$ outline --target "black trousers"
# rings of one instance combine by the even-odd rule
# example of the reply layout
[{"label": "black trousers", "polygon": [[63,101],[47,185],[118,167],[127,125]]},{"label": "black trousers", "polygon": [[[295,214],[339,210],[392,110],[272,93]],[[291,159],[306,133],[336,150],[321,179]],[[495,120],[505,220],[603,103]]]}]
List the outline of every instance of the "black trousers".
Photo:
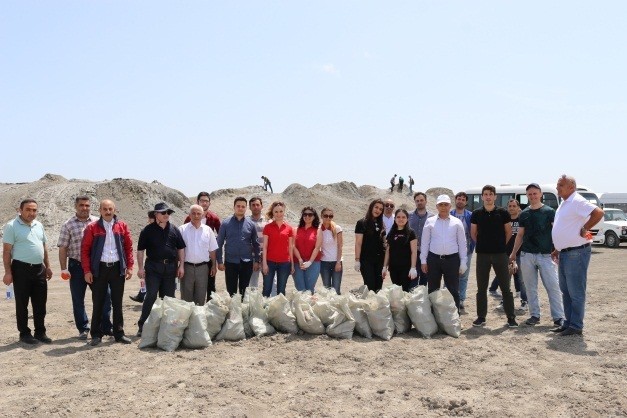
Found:
[{"label": "black trousers", "polygon": [[487,314],[487,292],[489,284],[489,279],[490,269],[493,268],[499,283],[503,299],[503,307],[508,319],[515,318],[513,295],[510,288],[510,277],[508,269],[509,260],[507,254],[503,253],[494,254],[488,253],[477,253],[476,260],[477,293],[476,297],[477,305],[477,316],[481,318],[485,318]]},{"label": "black trousers", "polygon": [[92,298],[93,308],[90,333],[92,337],[97,337],[102,338],[103,334],[101,324],[104,307],[108,290],[110,288],[111,295],[113,332],[114,337],[118,339],[124,335],[123,311],[122,304],[125,281],[124,272],[120,271],[120,261],[113,263],[100,263],[98,277],[93,276],[92,293]]},{"label": "black trousers", "polygon": [[392,283],[402,287],[404,291],[408,292],[414,287],[418,285],[418,278],[411,280],[409,277],[410,265],[401,265],[397,266],[393,265],[388,265],[388,271]]},{"label": "black trousers", "polygon": [[213,265],[212,261],[210,259],[208,263],[209,272],[208,281],[207,292],[207,296],[206,301],[209,301],[211,298],[211,293],[216,291],[216,287],[215,276],[211,276],[211,269]]},{"label": "black trousers", "polygon": [[440,289],[442,277],[444,278],[444,284],[454,298],[456,306],[459,310],[459,277],[460,259],[459,254],[452,255],[446,258],[441,258],[433,253],[429,252],[427,256],[427,263],[428,271],[427,275],[428,279],[428,293],[431,293]]},{"label": "black trousers", "polygon": [[368,287],[368,289],[376,292],[380,290],[382,287],[383,280],[382,276],[383,262],[383,258],[378,257],[374,259],[361,259],[360,264],[360,270],[363,280],[364,284]]},{"label": "black trousers", "polygon": [[416,267],[418,275],[418,285],[427,286],[428,284],[428,278],[427,274],[423,273],[421,267],[420,256],[421,252],[417,251]]},{"label": "black trousers", "polygon": [[139,329],[141,330],[144,322],[147,320],[153,305],[157,298],[158,294],[160,298],[169,297],[175,297],[176,285],[176,278],[178,266],[176,261],[164,264],[147,259],[145,265],[145,272],[146,294],[142,306],[142,312],[138,324]]},{"label": "black trousers", "polygon": [[239,291],[239,294],[243,296],[246,289],[249,285],[253,269],[253,261],[246,262],[240,261],[240,263],[233,263],[225,262],[225,275],[226,287],[229,294],[231,296]]},{"label": "black trousers", "polygon": [[36,336],[40,336],[45,335],[46,331],[44,323],[46,314],[47,292],[47,281],[45,275],[45,266],[42,264],[31,265],[14,259],[11,264],[11,270],[13,278],[17,327],[21,337],[31,335],[31,330],[28,326],[28,305],[30,299],[32,306],[34,327]]}]

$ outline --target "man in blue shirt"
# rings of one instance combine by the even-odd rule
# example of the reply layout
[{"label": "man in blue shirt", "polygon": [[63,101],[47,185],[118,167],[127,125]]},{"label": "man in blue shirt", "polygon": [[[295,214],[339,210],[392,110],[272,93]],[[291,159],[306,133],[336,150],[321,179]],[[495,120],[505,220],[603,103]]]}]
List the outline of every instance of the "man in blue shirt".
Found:
[{"label": "man in blue shirt", "polygon": [[414,199],[416,207],[416,210],[409,213],[408,223],[411,229],[415,232],[418,242],[418,249],[416,266],[415,266],[419,274],[419,285],[428,285],[428,280],[427,275],[421,270],[420,259],[421,249],[420,242],[424,226],[427,219],[428,218],[436,215],[435,214],[427,211],[426,207],[427,201],[427,197],[425,193],[421,192],[416,192],[414,195]]},{"label": "man in blue shirt", "polygon": [[468,196],[465,192],[460,192],[455,195],[455,209],[451,210],[450,214],[458,218],[462,222],[465,231],[467,248],[467,269],[459,278],[459,293],[460,307],[459,305],[460,312],[465,312],[464,303],[466,299],[466,293],[471,261],[475,245],[475,243],[471,238],[470,234],[471,224],[470,220],[473,213],[466,208]]},{"label": "man in blue shirt", "polygon": [[[53,341],[46,335],[46,329],[44,323],[46,313],[47,291],[47,282],[52,277],[46,244],[46,237],[43,226],[40,222],[36,220],[38,206],[36,201],[32,199],[24,199],[20,204],[18,216],[6,224],[3,235],[3,260],[5,272],[3,282],[7,285],[14,283],[16,317],[18,330],[20,334],[20,341],[29,344],[35,344],[39,341],[48,344]],[[34,338],[28,325],[28,308],[29,298],[31,301],[35,331]]]},{"label": "man in blue shirt", "polygon": [[[218,244],[217,257],[218,269],[225,272],[226,289],[231,296],[239,291],[242,296],[250,282],[253,269],[258,269],[260,250],[257,234],[256,224],[250,219],[246,217],[247,201],[244,197],[237,197],[234,201],[234,215],[224,219],[221,225],[217,240]],[[223,257],[223,246],[224,248],[224,260]]]}]

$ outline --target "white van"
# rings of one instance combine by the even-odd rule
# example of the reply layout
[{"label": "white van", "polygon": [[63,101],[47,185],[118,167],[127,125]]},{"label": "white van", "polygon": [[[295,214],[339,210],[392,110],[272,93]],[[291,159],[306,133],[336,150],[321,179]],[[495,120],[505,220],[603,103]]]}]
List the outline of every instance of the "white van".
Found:
[{"label": "white van", "polygon": [[[496,193],[496,205],[501,207],[506,208],[509,200],[513,198],[518,201],[522,209],[528,207],[528,201],[525,190],[529,183],[516,185],[508,184],[495,185]],[[556,210],[561,200],[558,196],[556,185],[552,184],[540,184],[542,191],[542,202],[546,205],[551,207]],[[481,191],[482,187],[478,187],[469,189],[465,191],[468,197],[467,209],[472,211],[479,208],[483,205],[481,199]],[[601,208],[601,202],[596,194],[584,186],[578,186],[577,190],[582,196]]]}]

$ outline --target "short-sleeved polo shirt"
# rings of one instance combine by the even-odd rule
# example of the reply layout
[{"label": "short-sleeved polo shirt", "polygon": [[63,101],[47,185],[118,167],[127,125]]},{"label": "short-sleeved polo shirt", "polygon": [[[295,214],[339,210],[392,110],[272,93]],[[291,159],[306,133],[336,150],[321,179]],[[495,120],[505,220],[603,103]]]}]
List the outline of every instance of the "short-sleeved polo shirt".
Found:
[{"label": "short-sleeved polo shirt", "polygon": [[507,210],[500,207],[496,207],[490,211],[485,210],[485,206],[474,210],[471,216],[471,224],[477,224],[477,233],[476,252],[493,254],[506,253],[506,246],[504,225],[511,222],[511,218]]},{"label": "short-sleeved polo shirt", "polygon": [[47,241],[43,226],[39,221],[33,220],[29,226],[18,216],[6,224],[3,235],[3,242],[12,245],[11,256],[12,259],[31,264],[41,264],[44,260],[44,246]]},{"label": "short-sleeved polo shirt", "polygon": [[294,236],[293,228],[288,223],[284,222],[279,226],[274,222],[270,222],[263,228],[263,235],[267,237],[267,251],[266,260],[279,263],[286,262],[290,262],[289,251],[289,239]]}]

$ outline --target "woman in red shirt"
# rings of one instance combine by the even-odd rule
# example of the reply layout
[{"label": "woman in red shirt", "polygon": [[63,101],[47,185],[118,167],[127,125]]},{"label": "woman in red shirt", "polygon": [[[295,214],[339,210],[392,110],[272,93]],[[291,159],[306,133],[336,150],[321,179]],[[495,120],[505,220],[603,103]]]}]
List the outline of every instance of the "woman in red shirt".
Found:
[{"label": "woman in red shirt", "polygon": [[298,263],[294,270],[293,275],[296,289],[299,291],[308,290],[314,292],[316,282],[320,273],[320,261],[321,255],[320,250],[322,243],[322,235],[319,231],[320,219],[315,209],[309,206],[302,209],[299,225],[295,232],[294,258],[293,259],[294,264]]},{"label": "woman in red shirt", "polygon": [[263,232],[262,275],[264,275],[263,280],[263,296],[269,297],[272,290],[273,281],[276,273],[277,279],[277,293],[285,294],[286,283],[289,277],[290,273],[294,274],[294,265],[292,260],[294,244],[294,232],[292,227],[284,219],[286,204],[279,201],[274,201],[271,205],[269,210],[266,215],[271,221],[264,227]]}]

